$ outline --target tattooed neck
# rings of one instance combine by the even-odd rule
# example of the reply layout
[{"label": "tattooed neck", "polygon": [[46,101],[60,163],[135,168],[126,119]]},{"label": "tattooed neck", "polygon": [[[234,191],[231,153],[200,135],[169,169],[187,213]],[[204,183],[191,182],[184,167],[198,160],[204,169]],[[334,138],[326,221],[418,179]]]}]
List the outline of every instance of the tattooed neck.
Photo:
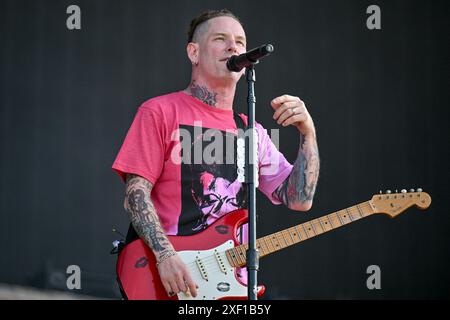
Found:
[{"label": "tattooed neck", "polygon": [[194,97],[211,106],[216,106],[217,100],[216,101],[217,93],[213,92],[209,90],[206,86],[200,86],[195,83],[195,80],[193,80],[188,89],[189,93]]}]

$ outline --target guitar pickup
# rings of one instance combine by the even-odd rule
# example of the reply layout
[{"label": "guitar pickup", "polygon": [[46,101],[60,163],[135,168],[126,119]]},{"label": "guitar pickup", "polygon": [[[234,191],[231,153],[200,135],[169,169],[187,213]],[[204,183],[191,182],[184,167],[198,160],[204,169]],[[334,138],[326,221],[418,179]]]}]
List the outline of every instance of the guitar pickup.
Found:
[{"label": "guitar pickup", "polygon": [[195,261],[198,268],[203,279],[207,281],[208,281],[208,277],[205,266],[204,267],[203,261],[199,258],[197,257]]},{"label": "guitar pickup", "polygon": [[218,251],[216,250],[214,250],[214,255],[216,259],[220,269],[224,274],[227,274],[227,269],[225,265],[222,257]]}]

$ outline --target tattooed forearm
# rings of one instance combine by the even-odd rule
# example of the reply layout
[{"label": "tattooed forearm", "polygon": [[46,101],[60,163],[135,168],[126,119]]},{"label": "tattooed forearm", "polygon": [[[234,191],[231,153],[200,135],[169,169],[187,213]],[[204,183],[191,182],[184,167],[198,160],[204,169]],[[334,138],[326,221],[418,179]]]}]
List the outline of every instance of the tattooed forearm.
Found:
[{"label": "tattooed forearm", "polygon": [[162,227],[150,197],[151,190],[153,186],[148,181],[141,177],[136,175],[127,175],[126,193],[125,202],[125,209],[129,212],[132,225],[140,237],[153,251],[158,261],[164,258],[165,256],[173,254],[174,250],[167,237]]},{"label": "tattooed forearm", "polygon": [[208,88],[204,86],[200,86],[195,83],[194,79],[189,86],[189,90],[192,96],[211,106],[216,106],[216,102],[217,93],[213,92],[211,92]]},{"label": "tattooed forearm", "polygon": [[290,175],[274,192],[274,197],[290,208],[295,209],[299,209],[310,208],[318,181],[320,165],[318,149],[316,139],[314,135],[306,136],[300,135],[300,147],[298,155]]}]

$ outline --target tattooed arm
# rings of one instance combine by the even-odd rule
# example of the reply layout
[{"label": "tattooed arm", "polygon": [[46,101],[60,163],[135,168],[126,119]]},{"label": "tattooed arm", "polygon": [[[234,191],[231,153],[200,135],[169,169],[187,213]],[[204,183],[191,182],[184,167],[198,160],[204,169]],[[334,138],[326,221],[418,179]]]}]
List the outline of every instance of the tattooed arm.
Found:
[{"label": "tattooed arm", "polygon": [[136,175],[128,174],[126,184],[126,193],[124,207],[129,214],[132,225],[139,236],[149,247],[155,255],[158,264],[158,268],[162,282],[169,295],[177,294],[181,291],[185,292],[189,289],[192,295],[196,296],[196,286],[193,282],[185,265],[179,257],[167,237],[161,225],[160,221],[150,197],[151,191],[153,187],[151,183],[145,179]]},{"label": "tattooed arm", "polygon": [[273,196],[291,209],[299,211],[307,211],[311,208],[314,195],[318,180],[320,166],[318,149],[315,130],[313,122],[303,101],[296,97],[287,95],[283,95],[272,100],[271,104],[275,112],[273,117],[280,125],[285,126],[292,125],[296,127],[300,134],[300,146],[297,158],[293,166],[292,172],[286,180],[274,191]]},{"label": "tattooed arm", "polygon": [[316,139],[312,134],[308,136],[304,136],[300,133],[300,146],[297,158],[293,166],[292,172],[288,177],[273,193],[274,197],[293,210],[302,211],[308,211],[311,207],[318,179],[320,167],[318,149]]}]

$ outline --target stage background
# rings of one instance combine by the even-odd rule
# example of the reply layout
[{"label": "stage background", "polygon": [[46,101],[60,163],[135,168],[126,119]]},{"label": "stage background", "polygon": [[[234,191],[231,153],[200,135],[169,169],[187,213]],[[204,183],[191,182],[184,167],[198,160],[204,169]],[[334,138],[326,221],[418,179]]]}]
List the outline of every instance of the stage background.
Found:
[{"label": "stage background", "polygon": [[[0,161],[0,240],[2,245],[0,282],[42,288],[66,290],[67,265],[79,265],[82,273],[82,295],[119,298],[115,277],[115,255],[110,255],[111,242],[119,237],[111,232],[113,225],[125,234],[128,224],[127,214],[123,208],[124,186],[111,166],[139,105],[149,98],[185,88],[190,80],[190,65],[185,52],[187,26],[192,18],[206,8],[229,8],[243,20],[250,49],[264,43],[273,43],[276,51],[257,67],[257,120],[268,129],[279,128],[272,118],[271,99],[286,92],[303,98],[315,122],[321,159],[321,171],[313,208],[306,214],[270,204],[262,195],[258,195],[258,235],[271,233],[369,199],[380,190],[422,187],[434,201],[428,211],[412,209],[394,219],[377,215],[261,259],[259,281],[268,287],[266,299],[369,299],[450,298],[450,217],[447,203],[449,188],[448,146],[449,94],[448,6],[445,1],[130,1],[33,1],[1,0],[0,5]],[[280,130],[280,149],[290,161],[294,161],[298,148],[298,135],[294,127]],[[368,30],[366,8],[373,3],[381,7],[381,30]],[[81,30],[68,30],[66,9],[71,3],[81,7]],[[381,290],[368,290],[366,268],[377,264],[381,269]],[[236,98],[236,109],[243,112],[246,102],[245,82],[240,82]]]}]

